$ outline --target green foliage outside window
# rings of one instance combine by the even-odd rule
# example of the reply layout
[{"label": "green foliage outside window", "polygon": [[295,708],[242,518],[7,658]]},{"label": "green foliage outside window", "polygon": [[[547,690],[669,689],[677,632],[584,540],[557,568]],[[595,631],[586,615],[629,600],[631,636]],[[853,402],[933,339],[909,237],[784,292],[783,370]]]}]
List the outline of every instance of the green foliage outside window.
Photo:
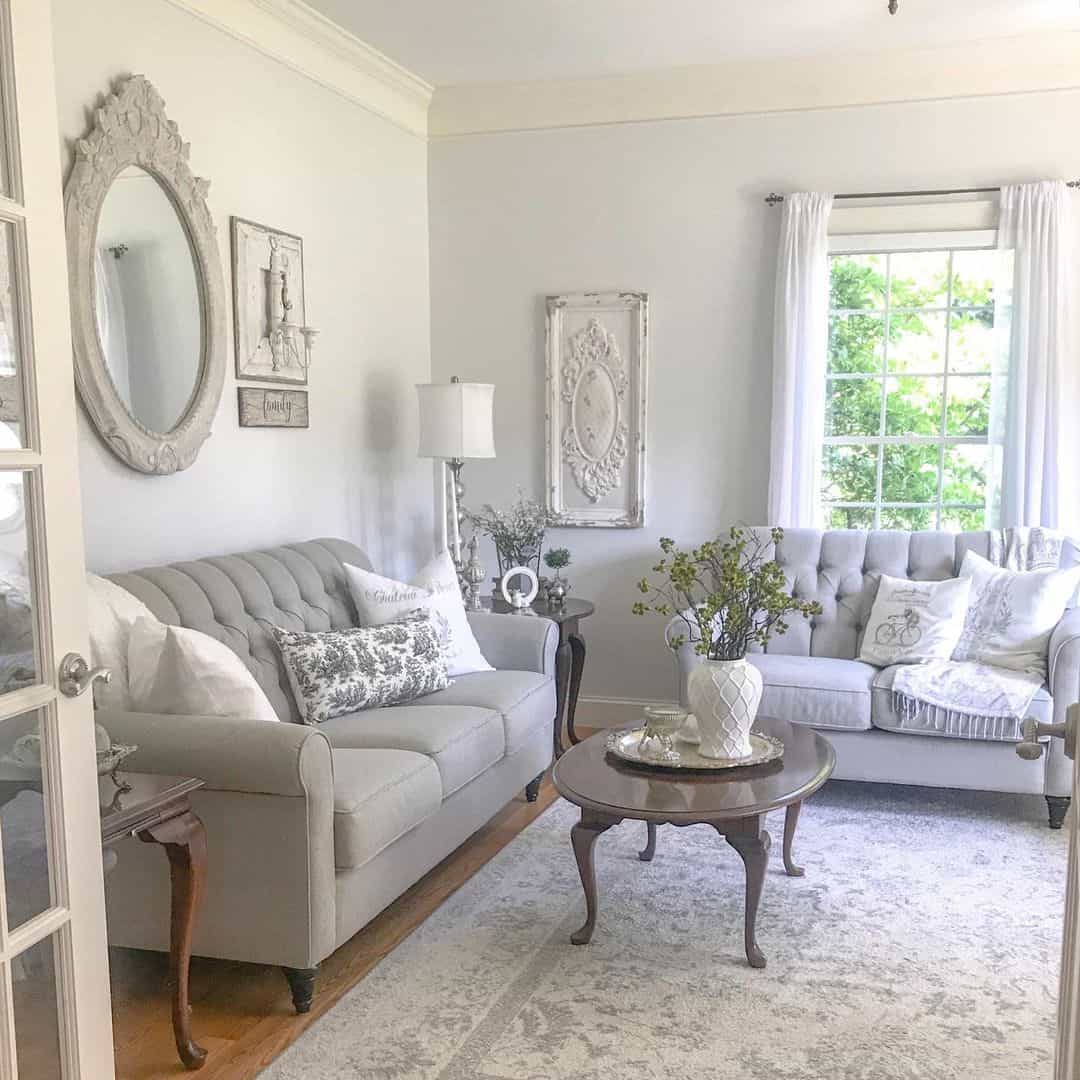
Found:
[{"label": "green foliage outside window", "polygon": [[[880,507],[880,527],[913,529],[943,527],[965,529],[984,528],[988,453],[984,440],[989,431],[994,312],[995,251],[840,255],[830,259],[831,283],[826,426],[822,486],[830,527],[874,528],[875,507],[844,507],[834,503],[878,503],[878,468],[881,455],[881,503],[913,503],[917,507]],[[845,443],[846,436],[876,439],[883,434],[935,441],[895,443]],[[973,438],[971,443],[941,442],[942,435]],[[943,508],[938,522],[939,487]],[[835,378],[844,375],[863,375],[869,378]]]}]

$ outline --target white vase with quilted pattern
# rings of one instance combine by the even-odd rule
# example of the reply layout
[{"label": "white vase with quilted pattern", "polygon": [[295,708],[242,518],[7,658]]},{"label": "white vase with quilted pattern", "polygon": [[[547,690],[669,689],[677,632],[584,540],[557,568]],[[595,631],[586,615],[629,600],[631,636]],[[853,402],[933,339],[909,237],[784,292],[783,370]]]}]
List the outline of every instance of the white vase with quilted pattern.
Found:
[{"label": "white vase with quilted pattern", "polygon": [[751,755],[749,734],[758,710],[763,690],[762,678],[759,670],[744,658],[737,660],[704,660],[690,672],[687,691],[691,709],[697,720],[701,739],[698,753],[709,758],[738,759]]}]

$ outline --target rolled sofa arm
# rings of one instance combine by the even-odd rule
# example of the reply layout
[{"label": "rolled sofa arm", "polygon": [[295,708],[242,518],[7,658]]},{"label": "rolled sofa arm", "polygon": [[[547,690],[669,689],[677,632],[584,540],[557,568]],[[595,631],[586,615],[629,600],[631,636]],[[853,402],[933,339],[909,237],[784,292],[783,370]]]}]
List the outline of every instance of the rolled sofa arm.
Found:
[{"label": "rolled sofa arm", "polygon": [[[1066,612],[1051,636],[1048,650],[1049,670],[1049,688],[1054,702],[1054,722],[1059,723],[1065,722],[1067,708],[1080,700],[1080,609],[1073,608]],[[1072,762],[1065,757],[1062,740],[1050,739],[1047,751],[1046,794],[1069,797],[1072,787]]]},{"label": "rolled sofa arm", "polygon": [[329,741],[321,731],[308,726],[284,722],[277,723],[222,717],[183,716],[99,710],[94,717],[109,733],[113,741],[139,747],[124,766],[130,770],[202,778],[207,789],[287,796],[305,796],[318,788],[333,789],[333,767]]},{"label": "rolled sofa arm", "polygon": [[532,671],[553,676],[555,672],[555,658],[559,640],[558,626],[549,619],[491,612],[468,612],[469,622],[483,655],[492,666],[500,670]]},{"label": "rolled sofa arm", "polygon": [[[96,716],[115,740],[140,747],[125,763],[133,770],[200,777],[207,785],[191,794],[192,808],[205,825],[208,865],[203,909],[195,930],[194,951],[197,955],[298,968],[313,968],[337,946],[334,841],[334,779],[330,745],[322,731],[300,725],[219,717],[160,715],[102,710]],[[128,839],[116,844],[117,865],[105,880],[111,944],[166,952],[169,948],[170,904],[169,874],[159,847]]]}]

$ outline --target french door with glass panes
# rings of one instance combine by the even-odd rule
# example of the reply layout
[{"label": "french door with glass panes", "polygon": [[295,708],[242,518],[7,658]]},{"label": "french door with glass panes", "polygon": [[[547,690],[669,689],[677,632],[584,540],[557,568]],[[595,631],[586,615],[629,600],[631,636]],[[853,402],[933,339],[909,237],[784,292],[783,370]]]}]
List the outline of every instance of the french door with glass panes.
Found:
[{"label": "french door with glass panes", "polygon": [[59,691],[58,667],[67,653],[87,653],[87,619],[57,118],[49,0],[0,0],[0,467],[0,954],[0,1080],[110,1080],[113,1068],[94,730],[90,692],[69,697]]}]

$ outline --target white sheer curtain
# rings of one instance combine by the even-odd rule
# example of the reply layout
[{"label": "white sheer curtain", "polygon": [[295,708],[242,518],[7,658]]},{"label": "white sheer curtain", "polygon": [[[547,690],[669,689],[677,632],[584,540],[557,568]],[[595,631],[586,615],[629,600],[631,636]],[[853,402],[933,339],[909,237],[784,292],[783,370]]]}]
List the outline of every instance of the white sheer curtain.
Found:
[{"label": "white sheer curtain", "polygon": [[1068,189],[1061,180],[1002,187],[999,247],[1013,249],[1013,287],[1008,387],[1005,406],[1000,525],[1005,526],[1042,526],[1072,530],[1080,525],[1072,462],[1078,453],[1077,428],[1080,421],[1080,387],[1072,345],[1069,307],[1072,300],[1070,264],[1073,240]]},{"label": "white sheer curtain", "polygon": [[819,482],[824,419],[828,316],[828,221],[833,199],[832,194],[796,193],[785,196],[777,269],[774,321],[773,386],[768,524],[799,527],[819,525]]}]

